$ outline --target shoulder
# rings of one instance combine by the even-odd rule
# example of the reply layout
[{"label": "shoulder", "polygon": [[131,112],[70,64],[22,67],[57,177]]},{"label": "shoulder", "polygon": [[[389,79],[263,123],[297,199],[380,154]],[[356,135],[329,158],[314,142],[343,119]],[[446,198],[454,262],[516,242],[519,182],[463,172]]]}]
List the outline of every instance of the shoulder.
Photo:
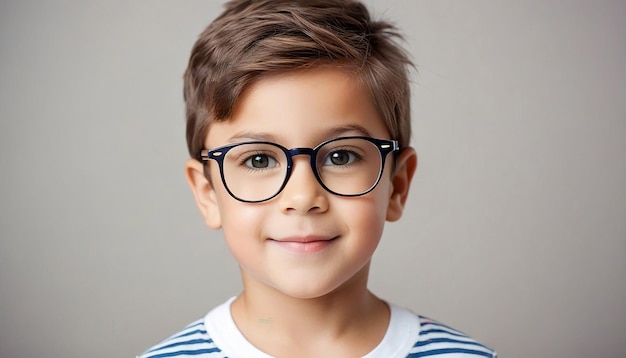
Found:
[{"label": "shoulder", "polygon": [[463,333],[439,322],[433,320],[419,315],[420,331],[418,339],[413,346],[407,358],[430,357],[438,356],[445,357],[468,357],[483,357],[496,358],[497,354],[494,350],[469,337]]},{"label": "shoulder", "polygon": [[177,333],[166,339],[140,355],[136,358],[149,358],[182,357],[190,356],[199,357],[208,357],[223,358],[221,351],[215,344],[207,332],[203,318],[190,324]]}]

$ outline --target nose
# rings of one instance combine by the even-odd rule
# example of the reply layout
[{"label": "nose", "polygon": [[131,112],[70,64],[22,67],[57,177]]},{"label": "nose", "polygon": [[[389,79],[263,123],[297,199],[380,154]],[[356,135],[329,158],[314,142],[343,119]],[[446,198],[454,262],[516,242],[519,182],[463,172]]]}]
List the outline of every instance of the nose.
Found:
[{"label": "nose", "polygon": [[301,155],[293,158],[293,168],[290,176],[285,186],[279,196],[279,201],[281,206],[281,210],[286,213],[299,213],[303,214],[318,213],[324,212],[328,210],[328,199],[326,190],[320,184],[317,180],[310,164],[309,156],[305,155]]}]

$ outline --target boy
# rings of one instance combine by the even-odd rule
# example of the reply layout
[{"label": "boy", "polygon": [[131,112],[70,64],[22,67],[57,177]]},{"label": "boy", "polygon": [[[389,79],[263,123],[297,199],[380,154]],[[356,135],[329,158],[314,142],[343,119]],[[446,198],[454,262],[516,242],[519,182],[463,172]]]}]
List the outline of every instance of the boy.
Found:
[{"label": "boy", "polygon": [[223,230],[225,240],[239,264],[244,288],[242,293],[209,312],[206,316],[140,356],[147,357],[424,357],[496,357],[493,351],[456,331],[381,300],[366,289],[370,260],[380,239],[385,221],[400,219],[417,162],[416,152],[409,146],[410,124],[408,68],[411,62],[395,41],[395,28],[386,23],[372,21],[364,5],[352,0],[235,0],[228,3],[224,12],[201,34],[193,49],[185,76],[185,93],[188,149],[192,157],[186,164],[186,175],[197,204],[208,227]]}]

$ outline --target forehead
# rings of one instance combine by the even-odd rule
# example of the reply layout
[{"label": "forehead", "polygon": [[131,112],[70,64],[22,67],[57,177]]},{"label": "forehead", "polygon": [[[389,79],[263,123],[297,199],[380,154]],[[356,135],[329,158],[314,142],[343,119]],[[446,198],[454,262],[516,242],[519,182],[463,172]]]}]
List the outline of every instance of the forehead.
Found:
[{"label": "forehead", "polygon": [[264,77],[256,82],[247,89],[239,100],[232,117],[224,121],[212,123],[205,144],[208,148],[249,140],[257,140],[261,139],[279,143],[287,147],[306,146],[314,146],[324,140],[339,136],[350,135],[362,135],[380,138],[389,138],[389,133],[368,91],[356,81],[356,77],[349,72],[335,68],[324,67],[311,70],[275,74]]}]

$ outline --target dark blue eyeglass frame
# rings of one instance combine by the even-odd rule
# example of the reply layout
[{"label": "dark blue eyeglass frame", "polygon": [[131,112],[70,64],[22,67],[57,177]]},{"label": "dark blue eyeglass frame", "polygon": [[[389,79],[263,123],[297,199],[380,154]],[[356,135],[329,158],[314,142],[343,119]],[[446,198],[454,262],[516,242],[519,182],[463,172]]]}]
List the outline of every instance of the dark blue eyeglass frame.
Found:
[{"label": "dark blue eyeglass frame", "polygon": [[[380,139],[363,136],[347,136],[330,139],[319,144],[314,148],[301,147],[289,149],[276,143],[263,141],[254,141],[238,143],[219,147],[211,150],[203,149],[200,154],[201,159],[205,165],[211,160],[215,160],[218,164],[220,171],[220,176],[223,184],[229,194],[236,200],[247,203],[258,203],[270,200],[277,196],[285,187],[291,175],[293,166],[293,157],[299,155],[309,155],[310,159],[310,165],[317,181],[325,190],[332,194],[344,197],[355,197],[367,194],[377,186],[382,176],[384,170],[386,159],[388,154],[393,152],[400,151],[398,140],[392,140]],[[276,192],[268,198],[257,200],[247,200],[236,196],[230,189],[225,179],[223,165],[227,152],[236,147],[244,144],[263,144],[272,145],[282,150],[287,160],[287,166],[284,179],[282,184]],[[329,143],[347,139],[362,139],[371,142],[378,148],[381,158],[381,163],[378,176],[373,185],[365,191],[354,194],[344,194],[336,192],[328,188],[323,182],[317,169],[317,156],[321,147]]]}]

